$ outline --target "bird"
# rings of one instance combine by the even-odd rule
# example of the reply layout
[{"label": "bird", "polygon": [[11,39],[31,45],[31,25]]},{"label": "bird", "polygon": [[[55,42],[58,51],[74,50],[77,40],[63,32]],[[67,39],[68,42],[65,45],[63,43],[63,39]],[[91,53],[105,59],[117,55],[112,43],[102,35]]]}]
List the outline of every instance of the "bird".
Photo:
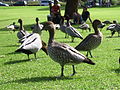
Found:
[{"label": "bird", "polygon": [[[44,47],[45,47],[45,45],[44,42],[41,41],[40,35],[36,33],[33,33],[28,36],[28,38],[26,38],[26,40],[19,47],[15,52],[21,52],[27,54],[28,57],[28,60],[30,60],[29,56],[30,54],[34,54],[34,56],[36,60],[36,54],[43,47],[43,49],[45,49]],[[44,46],[43,45],[44,45]],[[46,54],[47,54],[47,53]]]},{"label": "bird", "polygon": [[88,29],[90,33],[91,29],[88,23],[87,25],[85,22],[78,27],[83,30],[87,30]]},{"label": "bird", "polygon": [[71,42],[75,42],[74,41],[75,36],[77,38],[83,39],[82,35],[77,31],[77,29],[72,26],[71,25],[69,21],[69,19],[67,19],[67,26],[65,30],[68,35],[71,36],[72,39]]},{"label": "bird", "polygon": [[23,38],[25,36],[29,35],[31,33],[28,33],[28,32],[24,30],[23,23],[22,19],[18,19],[18,23],[20,24],[19,31],[17,34],[17,36],[19,40]]},{"label": "bird", "polygon": [[66,25],[64,22],[64,18],[65,17],[61,16],[60,26],[60,30],[64,33],[65,33],[65,38],[67,38],[68,34],[67,36],[66,30],[65,30],[67,26]]},{"label": "bird", "polygon": [[50,21],[46,22],[42,25],[44,25],[43,30],[47,30],[49,33],[48,47],[47,48],[48,54],[52,60],[60,64],[61,68],[61,73],[60,77],[63,77],[64,75],[64,65],[70,65],[68,64],[72,65],[73,69],[73,73],[72,76],[76,74],[75,68],[74,66],[75,64],[86,63],[93,65],[95,65],[95,63],[91,60],[72,47],[66,44],[57,42],[54,40],[55,30],[54,23]]},{"label": "bird", "polygon": [[81,44],[79,44],[74,48],[77,49],[79,51],[87,51],[87,55],[86,55],[88,58],[88,52],[92,58],[93,57],[91,51],[92,50],[96,48],[101,44],[103,37],[102,33],[98,30],[98,25],[100,27],[101,26],[102,28],[102,24],[100,20],[96,19],[95,19],[92,24],[93,30],[94,28],[94,33],[88,35],[88,37],[87,35],[85,39],[82,39],[84,40],[79,43]]},{"label": "bird", "polygon": [[113,23],[108,20],[104,20],[106,21],[101,22],[107,25],[110,24],[111,24]]},{"label": "bird", "polygon": [[39,18],[37,16],[35,20],[36,22],[36,23],[33,27],[33,31],[31,32],[35,33],[39,33],[37,34],[41,35],[41,31],[43,27],[43,25],[41,24],[39,24]]},{"label": "bird", "polygon": [[15,32],[15,30],[19,28],[19,26],[14,24],[16,23],[14,21],[13,23],[5,27],[11,31]]},{"label": "bird", "polygon": [[111,23],[107,28],[106,30],[110,30],[111,32],[111,37],[116,33],[114,32],[118,32],[118,36],[119,38],[120,30],[120,24],[118,24],[118,22],[114,20],[112,25]]}]

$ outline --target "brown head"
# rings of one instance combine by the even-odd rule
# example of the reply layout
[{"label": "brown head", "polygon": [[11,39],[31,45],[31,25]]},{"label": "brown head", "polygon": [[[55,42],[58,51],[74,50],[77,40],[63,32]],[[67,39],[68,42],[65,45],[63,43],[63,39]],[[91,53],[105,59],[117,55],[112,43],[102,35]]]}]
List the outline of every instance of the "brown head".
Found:
[{"label": "brown head", "polygon": [[48,30],[49,32],[52,28],[52,30],[55,29],[55,26],[53,22],[49,21],[41,24],[43,24],[43,30]]},{"label": "brown head", "polygon": [[95,19],[92,24],[93,27],[96,31],[98,27],[101,28],[105,26],[106,25],[102,24],[102,22],[100,20],[96,19]]},{"label": "brown head", "polygon": [[46,30],[47,31],[48,29],[49,33],[49,39],[48,44],[52,43],[54,39],[55,29],[56,31],[54,23],[50,21],[47,22],[43,23],[43,27],[42,30]]}]

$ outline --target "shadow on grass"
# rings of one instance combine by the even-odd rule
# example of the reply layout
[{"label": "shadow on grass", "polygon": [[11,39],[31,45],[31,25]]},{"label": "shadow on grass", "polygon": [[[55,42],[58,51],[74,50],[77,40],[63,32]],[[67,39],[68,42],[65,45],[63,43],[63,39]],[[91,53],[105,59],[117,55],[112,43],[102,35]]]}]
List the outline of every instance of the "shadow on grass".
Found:
[{"label": "shadow on grass", "polygon": [[34,82],[32,83],[37,82],[44,82],[48,81],[46,82],[50,81],[63,80],[72,80],[74,78],[70,77],[58,77],[52,76],[54,77],[50,76],[46,77],[48,76],[46,76],[42,76],[44,77],[39,77],[25,78],[13,81],[11,81],[0,83],[0,85],[4,84],[13,83],[17,83],[22,84],[20,83],[25,83]]},{"label": "shadow on grass", "polygon": [[8,45],[6,46],[0,46],[1,47],[19,47],[21,45]]},{"label": "shadow on grass", "polygon": [[119,51],[120,51],[120,49],[113,49]]},{"label": "shadow on grass", "polygon": [[120,67],[116,69],[113,69],[113,72],[114,70],[116,74],[120,75]]},{"label": "shadow on grass", "polygon": [[39,82],[48,81],[53,81],[60,80],[69,79],[67,80],[72,79],[74,78],[69,77],[53,77],[55,76],[51,77],[52,76],[48,77],[44,76],[45,77],[38,77],[26,78],[14,81],[14,82],[21,83],[35,82]]},{"label": "shadow on grass", "polygon": [[108,36],[105,38],[120,38],[119,36],[115,36],[111,37],[112,36]]},{"label": "shadow on grass", "polygon": [[26,62],[31,61],[28,59],[23,59],[25,60],[21,60],[13,61],[5,62],[4,65],[14,64]]}]

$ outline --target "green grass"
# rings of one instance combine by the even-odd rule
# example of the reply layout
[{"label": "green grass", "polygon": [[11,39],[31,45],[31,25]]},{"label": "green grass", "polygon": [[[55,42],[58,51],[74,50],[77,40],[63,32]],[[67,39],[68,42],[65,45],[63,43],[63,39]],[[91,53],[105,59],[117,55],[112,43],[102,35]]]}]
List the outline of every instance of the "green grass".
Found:
[{"label": "green grass", "polygon": [[[35,18],[38,17],[40,18],[41,22],[43,22],[47,20],[46,16],[50,13],[48,7],[39,7],[41,6],[34,7],[36,6],[32,7],[26,6],[28,7],[0,7],[0,60],[0,90],[42,90],[46,89],[59,90],[116,90],[120,89],[120,70],[118,62],[119,54],[120,51],[116,50],[120,48],[120,41],[118,36],[117,38],[117,33],[115,34],[113,38],[108,38],[110,35],[110,31],[106,31],[106,26],[102,31],[104,38],[102,44],[96,49],[92,51],[94,58],[90,58],[97,64],[93,66],[86,64],[82,64],[76,65],[76,69],[77,73],[76,75],[71,77],[70,75],[72,72],[72,66],[65,66],[65,70],[64,72],[66,77],[62,78],[55,78],[55,76],[59,76],[60,74],[60,65],[49,58],[49,56],[46,56],[44,52],[40,50],[37,54],[37,58],[38,56],[39,60],[34,60],[34,55],[29,55],[31,56],[29,57],[33,59],[32,61],[27,61],[27,55],[23,54],[9,54],[15,51],[19,46],[20,44],[17,43],[18,40],[16,36],[17,32],[13,33],[9,33],[9,31],[4,27],[15,21],[16,23],[19,18],[23,19],[25,28],[30,32],[31,32],[30,28],[29,27],[30,25],[35,23]],[[97,19],[99,19],[103,21],[106,20],[118,20],[120,23],[120,7],[114,7],[112,8],[90,8],[89,11],[91,12],[91,16],[92,20]],[[74,47],[79,44],[81,40],[76,38],[74,43],[70,43],[71,39],[72,38],[66,39],[64,38],[64,34],[58,30],[56,31],[55,40],[57,41],[66,43]],[[48,32],[44,31],[43,31],[42,35],[42,39],[47,43],[48,37]],[[79,29],[78,29],[84,37],[90,33],[85,31],[83,32]],[[79,13],[83,10],[79,9]],[[82,52],[80,53],[86,54],[86,52]],[[62,10],[62,15],[64,12],[64,10]],[[86,22],[90,23],[89,21]],[[92,31],[93,33],[93,28]]]}]

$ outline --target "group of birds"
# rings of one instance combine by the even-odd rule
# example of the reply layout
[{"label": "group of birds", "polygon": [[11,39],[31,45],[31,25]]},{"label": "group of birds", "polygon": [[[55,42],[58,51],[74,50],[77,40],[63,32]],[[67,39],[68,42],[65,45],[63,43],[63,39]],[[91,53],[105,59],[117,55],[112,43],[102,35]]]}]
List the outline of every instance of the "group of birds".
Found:
[{"label": "group of birds", "polygon": [[[18,22],[20,24],[19,28],[19,32],[17,34],[19,41],[21,44],[17,50],[14,52],[21,52],[27,54],[29,60],[29,54],[34,54],[34,55],[36,59],[36,53],[41,49],[48,55],[49,55],[51,59],[60,64],[61,68],[61,75],[59,76],[63,77],[64,75],[64,66],[68,64],[72,65],[73,69],[73,71],[72,75],[75,75],[76,73],[76,71],[74,65],[76,64],[85,63],[93,65],[95,65],[95,64],[92,60],[88,58],[89,53],[92,58],[93,56],[91,50],[95,49],[96,48],[101,44],[103,37],[103,36],[99,28],[101,28],[104,26],[102,22],[100,20],[96,19],[93,21],[92,26],[95,32],[90,34],[83,39],[82,35],[78,32],[76,28],[73,27],[70,23],[69,19],[67,19],[67,23],[65,25],[64,21],[64,17],[62,17],[60,24],[60,30],[65,33],[65,38],[67,38],[67,35],[72,37],[72,39],[71,41],[73,42],[75,37],[82,39],[82,41],[75,47],[71,47],[70,45],[62,43],[56,42],[54,39],[54,37],[56,30],[55,24],[51,21],[45,22],[41,24],[39,24],[39,20],[40,19],[36,18],[36,24],[31,28],[33,29],[31,34],[24,30],[23,23],[22,19],[19,19]],[[42,30],[47,30],[49,33],[49,37],[48,44],[41,40],[41,34]],[[79,51],[87,51],[87,52],[86,56],[80,53]],[[90,32],[91,30],[91,29],[87,26],[89,29]]]}]

